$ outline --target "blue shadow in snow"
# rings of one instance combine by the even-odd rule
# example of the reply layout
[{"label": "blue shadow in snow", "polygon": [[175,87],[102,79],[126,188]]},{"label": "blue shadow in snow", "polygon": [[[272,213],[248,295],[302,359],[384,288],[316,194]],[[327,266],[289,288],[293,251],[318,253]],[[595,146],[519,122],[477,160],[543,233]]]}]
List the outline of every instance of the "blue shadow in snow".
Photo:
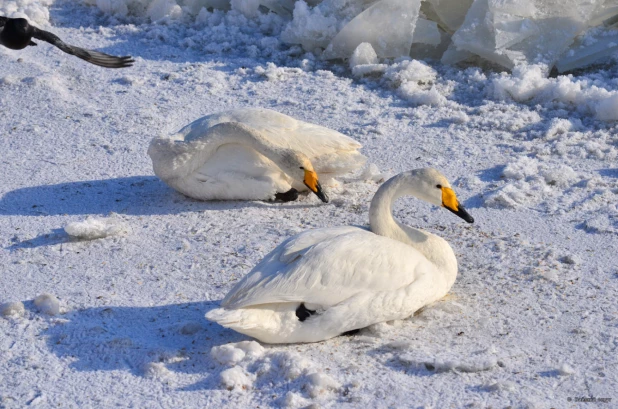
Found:
[{"label": "blue shadow in snow", "polygon": [[120,307],[112,306],[88,308],[69,312],[62,317],[69,321],[52,325],[42,333],[46,336],[48,348],[60,358],[72,358],[71,368],[80,371],[101,371],[126,370],[137,376],[147,376],[150,363],[162,363],[169,371],[190,374],[202,374],[208,376],[194,385],[199,389],[220,389],[218,374],[226,368],[212,359],[210,355],[210,349],[215,346],[232,342],[238,342],[249,338],[231,330],[225,329],[204,319],[204,314],[218,306],[218,302],[205,301],[149,307]]},{"label": "blue shadow in snow", "polygon": [[[252,201],[198,201],[176,192],[154,176],[133,176],[113,179],[83,181],[21,188],[6,193],[0,199],[0,215],[21,215],[26,216],[107,214],[111,212],[130,215],[158,215],[209,210],[224,210],[250,207],[307,208],[321,205],[292,202],[276,204]],[[40,239],[49,239],[49,233]]]}]

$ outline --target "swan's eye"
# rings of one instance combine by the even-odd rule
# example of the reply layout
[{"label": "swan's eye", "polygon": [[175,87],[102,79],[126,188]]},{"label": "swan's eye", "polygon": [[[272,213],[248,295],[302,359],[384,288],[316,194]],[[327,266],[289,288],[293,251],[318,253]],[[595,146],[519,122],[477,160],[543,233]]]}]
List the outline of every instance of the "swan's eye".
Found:
[{"label": "swan's eye", "polygon": [[301,166],[300,169],[302,170],[306,169],[305,168]]},{"label": "swan's eye", "polygon": [[442,189],[442,185],[440,184],[438,184],[437,183],[436,188],[441,189]]}]

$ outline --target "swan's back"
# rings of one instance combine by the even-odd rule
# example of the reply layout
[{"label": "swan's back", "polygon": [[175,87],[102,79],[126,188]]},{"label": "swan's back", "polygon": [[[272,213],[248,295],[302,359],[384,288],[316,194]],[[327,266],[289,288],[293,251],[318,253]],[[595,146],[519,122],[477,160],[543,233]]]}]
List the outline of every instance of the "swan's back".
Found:
[{"label": "swan's back", "polygon": [[[311,230],[288,239],[270,253],[246,276],[230,291],[223,301],[222,306],[226,308],[242,308],[271,303],[304,302],[328,307],[338,303],[360,292],[368,292],[393,291],[408,285],[422,274],[435,274],[435,266],[413,247],[357,227],[341,227]],[[453,283],[442,283],[436,279],[436,287],[449,286]]]},{"label": "swan's back", "polygon": [[310,158],[336,151],[350,151],[359,149],[363,146],[351,138],[334,130],[322,126],[301,121],[272,110],[261,108],[242,108],[209,115],[201,118],[182,129],[179,133],[184,135],[185,141],[190,141],[204,135],[208,129],[220,123],[229,122],[237,122],[253,128],[275,145],[286,148],[290,148],[302,152]]}]

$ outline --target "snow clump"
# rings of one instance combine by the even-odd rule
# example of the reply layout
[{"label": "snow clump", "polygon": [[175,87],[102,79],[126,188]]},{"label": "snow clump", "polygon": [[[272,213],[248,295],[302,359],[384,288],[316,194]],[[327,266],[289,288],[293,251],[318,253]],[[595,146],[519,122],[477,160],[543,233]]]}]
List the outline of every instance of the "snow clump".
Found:
[{"label": "snow clump", "polygon": [[9,302],[0,304],[0,316],[7,317],[22,317],[25,312],[24,304],[21,302]]},{"label": "snow clump", "polygon": [[64,229],[67,234],[72,237],[85,240],[91,240],[126,233],[128,229],[124,224],[112,219],[96,218],[89,216],[87,219],[81,222],[73,222],[68,224]]},{"label": "snow clump", "polygon": [[34,298],[34,304],[38,309],[42,313],[52,316],[59,314],[60,310],[59,300],[53,295],[48,293],[44,293]]}]

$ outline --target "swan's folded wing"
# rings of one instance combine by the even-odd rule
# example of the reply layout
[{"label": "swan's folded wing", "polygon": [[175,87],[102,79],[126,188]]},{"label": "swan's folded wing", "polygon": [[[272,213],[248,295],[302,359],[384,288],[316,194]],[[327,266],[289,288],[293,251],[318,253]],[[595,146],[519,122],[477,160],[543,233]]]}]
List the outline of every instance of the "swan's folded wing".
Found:
[{"label": "swan's folded wing", "polygon": [[184,134],[188,140],[198,137],[202,134],[206,133],[207,129],[223,122],[237,122],[249,126],[268,138],[272,143],[282,147],[291,148],[302,152],[312,160],[316,157],[336,152],[356,151],[363,146],[353,139],[339,132],[322,126],[301,121],[272,110],[260,108],[243,108],[214,114],[203,117],[179,131],[179,134]]},{"label": "swan's folded wing", "polygon": [[222,306],[229,308],[240,308],[269,303],[292,302],[303,302],[327,307],[338,303],[362,291],[387,291],[397,289],[409,284],[420,274],[435,268],[427,259],[412,247],[388,238],[380,236],[359,228],[344,227],[329,229],[320,229],[302,233],[284,242],[266,257],[240,282],[233,288],[223,301]]}]

